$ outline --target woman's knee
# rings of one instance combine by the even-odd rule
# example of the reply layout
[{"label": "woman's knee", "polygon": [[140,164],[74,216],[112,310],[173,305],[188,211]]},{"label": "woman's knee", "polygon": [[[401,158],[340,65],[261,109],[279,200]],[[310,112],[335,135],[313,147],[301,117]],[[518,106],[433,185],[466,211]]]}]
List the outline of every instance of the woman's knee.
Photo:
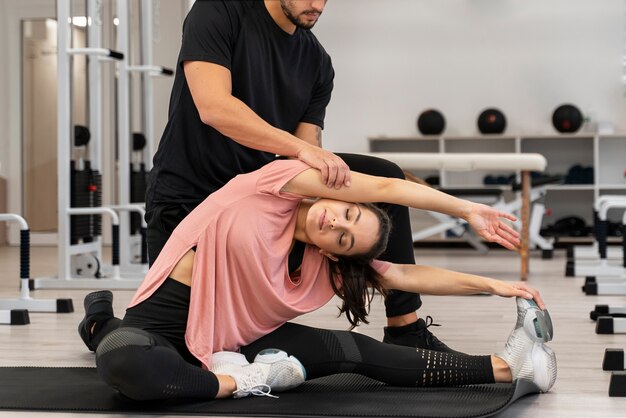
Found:
[{"label": "woman's knee", "polygon": [[404,171],[395,163],[390,161],[378,158],[374,158],[372,162],[373,170],[376,176],[391,178],[397,178],[404,179],[405,177]]},{"label": "woman's knee", "polygon": [[371,175],[383,177],[404,179],[405,178],[403,170],[395,163],[381,158],[363,155],[353,154],[338,154],[347,163],[351,170]]},{"label": "woman's knee", "polygon": [[153,337],[141,330],[130,328],[121,328],[112,332],[103,339],[96,352],[96,364],[99,375],[107,384],[131,399],[140,400],[164,399],[168,397],[164,391],[165,383],[168,378],[168,370],[164,367],[162,355],[156,346]]}]

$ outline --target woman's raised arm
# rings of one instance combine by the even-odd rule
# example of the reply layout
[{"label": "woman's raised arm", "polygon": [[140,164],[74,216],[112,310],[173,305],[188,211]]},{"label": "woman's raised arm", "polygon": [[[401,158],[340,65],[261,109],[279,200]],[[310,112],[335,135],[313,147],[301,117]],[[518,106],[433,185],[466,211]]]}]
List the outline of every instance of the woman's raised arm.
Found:
[{"label": "woman's raised arm", "polygon": [[519,234],[508,225],[502,219],[516,220],[515,216],[496,210],[489,206],[457,198],[429,187],[405,180],[372,176],[352,171],[352,181],[350,186],[339,189],[330,188],[324,185],[320,173],[316,170],[305,170],[296,176],[283,187],[283,191],[314,197],[319,197],[352,202],[383,202],[402,205],[413,208],[438,212],[464,219],[486,240],[498,243],[508,249],[515,249],[519,244]]}]

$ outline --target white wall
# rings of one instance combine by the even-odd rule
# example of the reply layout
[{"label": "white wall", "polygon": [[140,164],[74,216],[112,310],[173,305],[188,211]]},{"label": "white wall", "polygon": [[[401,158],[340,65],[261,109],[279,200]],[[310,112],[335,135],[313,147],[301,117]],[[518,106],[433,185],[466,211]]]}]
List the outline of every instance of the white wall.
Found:
[{"label": "white wall", "polygon": [[328,111],[324,140],[325,147],[338,151],[367,151],[367,137],[382,135],[417,136],[416,119],[422,110],[431,107],[439,108],[446,117],[448,135],[472,135],[477,133],[476,118],[484,108],[495,106],[503,110],[508,120],[507,134],[555,133],[551,123],[551,113],[561,103],[572,102],[593,119],[613,122],[619,131],[626,132],[626,106],[625,89],[622,83],[624,47],[624,0],[330,0],[314,31],[332,57],[336,72],[335,89]]},{"label": "white wall", "polygon": [[[22,214],[22,177],[21,90],[21,52],[20,23],[24,19],[55,17],[55,2],[51,0],[0,0],[0,52],[3,58],[0,67],[0,177],[8,178],[8,211]],[[174,68],[180,44],[182,21],[188,8],[187,0],[169,1],[158,1],[159,19],[155,23],[155,32],[159,34],[158,39],[154,38],[154,64]],[[154,82],[155,122],[156,142],[158,141],[167,120],[167,110],[173,78],[156,78]],[[104,138],[114,138],[114,114],[105,102],[104,109]],[[112,106],[114,98],[112,88],[104,91],[105,98]],[[114,0],[103,0],[103,6],[109,10],[113,8]],[[17,242],[17,228],[12,228],[10,235],[11,242]],[[113,172],[112,161],[109,167],[103,167],[105,179],[107,174]],[[115,47],[108,42],[107,47]],[[108,193],[105,185],[105,198]],[[105,147],[105,161],[107,152]]]},{"label": "white wall", "polygon": [[[417,116],[424,108],[437,107],[446,115],[448,134],[468,135],[476,133],[475,120],[482,108],[493,106],[501,108],[508,117],[508,133],[553,133],[549,115],[558,104],[571,101],[594,118],[613,122],[619,131],[626,132],[626,100],[622,83],[624,44],[624,0],[331,0],[314,31],[333,58],[337,76],[333,99],[328,110],[325,143],[327,148],[339,151],[367,151],[367,136],[418,134],[414,124]],[[19,82],[19,17],[54,16],[54,2],[50,0],[1,0],[0,5],[0,51],[6,60],[0,67],[0,176],[9,177],[9,209],[20,213],[20,143]],[[159,37],[154,46],[155,64],[174,67],[179,46],[182,20],[191,0],[160,0]],[[155,130],[158,141],[167,118],[167,107],[172,79],[155,79]]]},{"label": "white wall", "polygon": [[54,15],[54,3],[49,0],[7,0],[0,2],[0,51],[3,63],[0,67],[0,176],[6,177],[8,181],[8,198],[7,211],[14,213],[21,213],[21,105],[21,20],[32,18],[46,18]]},{"label": "white wall", "polygon": [[[1,101],[0,104],[0,178],[6,178],[7,176],[6,164],[8,151],[7,134],[5,128],[7,124],[6,119],[6,105],[5,101]],[[0,65],[0,98],[7,97],[6,89],[7,81],[7,73],[4,65]],[[0,27],[6,28],[6,7],[5,2],[0,2]],[[4,53],[6,50],[6,30],[0,30],[0,53]]]},{"label": "white wall", "polygon": [[[153,56],[154,64],[166,67],[175,70],[182,37],[182,23],[188,11],[188,5],[186,0],[173,1],[169,0],[161,0],[158,14],[156,15],[154,31],[153,48]],[[158,143],[166,125],[168,117],[168,111],[169,99],[173,83],[174,77],[158,77],[153,79],[154,91],[154,123],[155,141],[154,150],[156,150]]]}]

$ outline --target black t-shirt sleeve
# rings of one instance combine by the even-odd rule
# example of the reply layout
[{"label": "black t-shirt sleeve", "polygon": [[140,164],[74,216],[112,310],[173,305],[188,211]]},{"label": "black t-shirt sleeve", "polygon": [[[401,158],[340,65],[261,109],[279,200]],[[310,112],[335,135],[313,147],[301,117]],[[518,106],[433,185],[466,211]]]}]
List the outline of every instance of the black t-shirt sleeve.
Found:
[{"label": "black t-shirt sleeve", "polygon": [[314,87],[309,104],[301,120],[303,122],[314,124],[323,129],[324,127],[324,121],[327,105],[329,104],[334,84],[334,71],[330,57],[324,51],[319,77]]},{"label": "black t-shirt sleeve", "polygon": [[186,61],[205,61],[221,65],[231,70],[232,52],[235,36],[239,22],[236,13],[229,9],[226,1],[196,1],[187,16],[183,28],[182,44],[179,59],[179,65]]}]

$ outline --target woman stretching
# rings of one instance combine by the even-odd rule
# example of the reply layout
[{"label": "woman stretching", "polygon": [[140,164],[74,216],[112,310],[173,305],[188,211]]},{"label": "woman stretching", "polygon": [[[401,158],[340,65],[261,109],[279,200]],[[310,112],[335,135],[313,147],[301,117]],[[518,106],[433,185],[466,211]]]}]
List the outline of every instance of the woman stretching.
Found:
[{"label": "woman stretching", "polygon": [[[485,238],[512,249],[519,243],[517,233],[501,220],[515,218],[484,205],[465,201],[411,182],[352,173],[352,185],[338,190],[324,186],[319,172],[296,160],[277,160],[252,173],[240,175],[205,200],[182,221],[147,274],[131,302],[122,322],[113,316],[111,291],[89,293],[85,300],[86,315],[79,327],[80,336],[95,354],[99,376],[122,394],[136,400],[183,398],[205,398],[240,397],[289,389],[310,378],[345,372],[357,373],[396,386],[443,386],[531,380],[541,392],[549,390],[557,376],[555,355],[544,343],[552,338],[551,322],[538,291],[522,283],[512,283],[420,265],[396,265],[374,259],[385,250],[390,223],[386,215],[369,202],[384,202],[440,212],[464,219]],[[318,329],[287,322],[295,317],[323,306],[336,294],[344,301],[341,308],[353,326],[366,321],[373,288],[385,295],[388,289],[436,295],[463,295],[484,292],[506,297],[517,297],[518,321],[501,354],[480,356],[438,352],[386,344],[354,332]]]}]

